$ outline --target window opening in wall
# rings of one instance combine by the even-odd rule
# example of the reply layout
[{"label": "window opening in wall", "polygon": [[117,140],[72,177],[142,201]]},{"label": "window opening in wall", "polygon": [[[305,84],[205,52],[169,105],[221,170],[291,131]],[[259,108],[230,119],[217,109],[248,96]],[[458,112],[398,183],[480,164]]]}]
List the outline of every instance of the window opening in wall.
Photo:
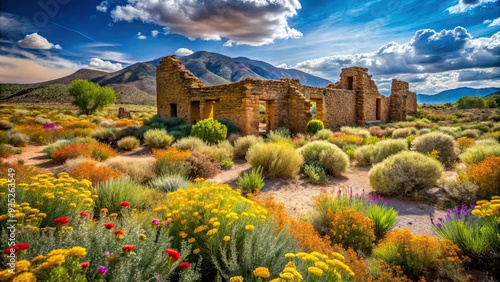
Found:
[{"label": "window opening in wall", "polygon": [[378,98],[376,100],[376,120],[380,120],[382,119],[381,116],[381,100],[382,99]]},{"label": "window opening in wall", "polygon": [[268,120],[266,112],[267,104],[267,102],[265,101],[259,101],[259,134],[261,135],[265,135],[268,131]]},{"label": "window opening in wall", "polygon": [[170,117],[177,117],[177,104],[175,103],[171,103],[170,106]]},{"label": "window opening in wall", "polygon": [[312,105],[310,109],[311,111],[312,119],[317,119],[317,102],[314,101],[310,103],[312,104]]},{"label": "window opening in wall", "polygon": [[348,76],[347,79],[347,89],[349,90],[353,90],[353,78],[352,76]]}]

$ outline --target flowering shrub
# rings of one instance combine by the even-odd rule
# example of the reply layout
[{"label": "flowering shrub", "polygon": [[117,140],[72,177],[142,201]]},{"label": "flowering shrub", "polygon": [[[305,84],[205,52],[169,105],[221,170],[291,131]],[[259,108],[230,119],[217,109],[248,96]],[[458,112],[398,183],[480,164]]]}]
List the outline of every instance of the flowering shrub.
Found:
[{"label": "flowering shrub", "polygon": [[459,138],[455,141],[458,148],[462,151],[463,151],[468,148],[474,145],[475,141],[474,139],[464,136]]},{"label": "flowering shrub", "polygon": [[122,176],[121,172],[103,165],[98,165],[94,162],[84,162],[73,168],[70,172],[70,176],[80,180],[87,179],[95,185],[105,182],[109,180],[118,178]]},{"label": "flowering shrub", "polygon": [[374,222],[368,218],[361,212],[355,211],[351,209],[344,209],[334,213],[330,210],[328,213],[327,217],[331,222],[332,227],[329,233],[332,243],[341,245],[346,248],[352,248],[357,251],[360,251],[366,254],[372,253],[371,252],[375,238],[374,229]]},{"label": "flowering shrub", "polygon": [[[91,188],[91,182],[87,180],[80,181],[70,177],[67,173],[60,173],[57,178],[51,173],[35,175],[30,184],[24,183],[18,183],[16,191],[16,200],[14,213],[18,220],[18,224],[22,224],[31,225],[35,227],[44,227],[53,223],[54,219],[64,214],[71,221],[78,217],[77,211],[87,210],[91,211],[96,197],[95,190]],[[8,182],[6,178],[0,179],[0,199],[7,203],[7,193]],[[8,218],[6,209],[8,205],[0,206],[0,214],[3,223]]]},{"label": "flowering shrub", "polygon": [[479,186],[477,193],[479,197],[486,198],[493,196],[498,194],[500,190],[500,156],[492,156],[487,158],[483,161],[479,163],[475,164],[469,166],[468,171],[468,175],[470,180]]},{"label": "flowering shrub", "polygon": [[156,175],[160,176],[166,174],[187,174],[187,168],[183,168],[182,162],[186,160],[191,154],[191,151],[187,150],[180,150],[175,147],[169,147],[163,150],[157,149],[153,149],[152,156],[156,159],[154,165],[154,171]]},{"label": "flowering shrub", "polygon": [[115,151],[108,145],[100,143],[91,143],[89,144],[72,144],[62,147],[58,149],[52,153],[52,159],[58,163],[62,163],[68,159],[80,157],[86,157],[101,161],[118,155],[119,154]]},{"label": "flowering shrub", "polygon": [[459,248],[448,240],[444,240],[427,235],[413,235],[409,229],[397,229],[385,235],[386,236],[373,251],[375,257],[382,259],[391,265],[398,265],[411,279],[417,279],[422,276],[426,279],[450,279],[454,281],[468,281],[469,277],[465,274],[463,263],[467,261],[467,257],[461,256]]}]

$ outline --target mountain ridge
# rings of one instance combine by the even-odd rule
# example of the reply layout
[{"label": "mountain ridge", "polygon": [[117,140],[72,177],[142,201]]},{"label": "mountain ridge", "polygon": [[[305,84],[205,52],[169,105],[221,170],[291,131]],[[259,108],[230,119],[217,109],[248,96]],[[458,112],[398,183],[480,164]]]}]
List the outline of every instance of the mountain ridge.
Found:
[{"label": "mountain ridge", "polygon": [[500,88],[491,87],[485,88],[458,87],[458,88],[445,90],[436,94],[417,94],[417,102],[420,104],[433,104],[450,103],[454,103],[460,98],[465,96],[482,97],[486,96],[495,92],[500,91]]}]

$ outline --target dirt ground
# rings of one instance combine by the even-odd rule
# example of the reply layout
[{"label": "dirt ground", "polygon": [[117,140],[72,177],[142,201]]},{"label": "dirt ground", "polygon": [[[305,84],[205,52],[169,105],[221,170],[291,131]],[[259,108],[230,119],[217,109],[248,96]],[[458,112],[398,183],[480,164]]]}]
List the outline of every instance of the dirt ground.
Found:
[{"label": "dirt ground", "polygon": [[[373,191],[370,185],[368,177],[369,167],[357,167],[353,166],[347,173],[340,177],[331,178],[329,182],[323,185],[315,185],[308,183],[306,179],[298,179],[291,181],[276,179],[265,179],[265,186],[262,190],[256,197],[261,198],[272,197],[276,200],[283,203],[291,215],[300,218],[306,218],[311,215],[313,199],[318,196],[321,192],[329,192],[341,190],[352,190],[353,194],[369,193]],[[401,200],[393,198],[387,198],[389,204],[395,208],[398,212],[398,218],[394,228],[408,228],[415,234],[433,234],[432,226],[430,220],[431,217],[437,218],[445,216],[446,211],[440,210],[427,203]],[[51,171],[55,173],[61,172],[65,169],[64,165],[59,165],[55,163],[42,152],[44,146],[26,146],[21,154],[11,156],[5,160],[10,163],[16,163],[22,159],[26,165],[35,165],[45,172]],[[234,167],[230,170],[224,171],[209,180],[213,181],[226,183],[236,188],[237,186],[236,182],[239,176],[244,172],[250,169],[250,165],[243,160],[236,160]],[[149,150],[142,147],[131,152],[121,154],[133,157],[141,158],[149,156]],[[454,172],[447,172],[448,176]]]}]

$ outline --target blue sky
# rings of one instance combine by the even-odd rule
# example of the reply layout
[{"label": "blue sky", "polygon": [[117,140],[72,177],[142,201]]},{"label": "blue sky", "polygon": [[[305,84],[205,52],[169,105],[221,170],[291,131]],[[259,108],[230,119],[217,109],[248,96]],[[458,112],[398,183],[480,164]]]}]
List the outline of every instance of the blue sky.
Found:
[{"label": "blue sky", "polygon": [[433,93],[462,86],[479,87],[500,87],[500,0],[492,0],[404,1],[396,0],[348,1],[284,0],[109,0],[103,1],[79,0],[3,0],[0,4],[0,82],[22,83],[43,81],[68,75],[80,68],[92,68],[110,72],[118,70],[136,62],[147,61],[171,54],[184,55],[201,50],[217,52],[232,57],[243,56],[268,62],[281,67],[294,68],[336,81],[342,68],[356,65],[368,67],[381,92],[388,92],[393,77],[409,81],[412,89],[420,93]]}]

